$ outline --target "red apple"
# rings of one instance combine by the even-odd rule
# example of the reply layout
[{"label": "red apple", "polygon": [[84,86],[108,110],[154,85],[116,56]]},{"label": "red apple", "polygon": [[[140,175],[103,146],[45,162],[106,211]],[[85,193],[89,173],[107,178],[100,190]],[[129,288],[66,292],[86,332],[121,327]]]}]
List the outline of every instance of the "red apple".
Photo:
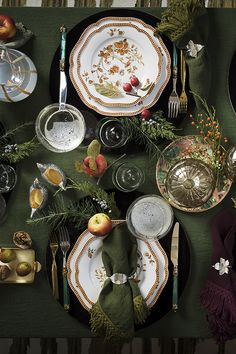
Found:
[{"label": "red apple", "polygon": [[144,120],[148,120],[151,116],[151,112],[147,109],[143,109],[141,113],[141,118],[146,119]]},{"label": "red apple", "polygon": [[7,40],[15,36],[16,32],[16,26],[14,21],[11,17],[2,14],[1,16],[0,14],[0,40]]},{"label": "red apple", "polygon": [[132,91],[132,87],[130,83],[124,83],[123,86],[123,90],[126,92],[131,92]]},{"label": "red apple", "polygon": [[107,162],[103,154],[98,154],[95,159],[95,161],[97,168],[96,170],[92,170],[89,166],[89,162],[91,158],[91,156],[87,156],[83,161],[83,169],[85,173],[91,176],[98,177],[106,170],[107,166]]},{"label": "red apple", "polygon": [[130,81],[131,85],[135,87],[139,85],[139,83],[140,83],[138,78],[136,76],[132,76],[130,79]]},{"label": "red apple", "polygon": [[112,222],[110,218],[107,214],[101,213],[97,213],[89,219],[88,224],[88,231],[92,234],[96,236],[103,236],[109,233],[112,229]]}]

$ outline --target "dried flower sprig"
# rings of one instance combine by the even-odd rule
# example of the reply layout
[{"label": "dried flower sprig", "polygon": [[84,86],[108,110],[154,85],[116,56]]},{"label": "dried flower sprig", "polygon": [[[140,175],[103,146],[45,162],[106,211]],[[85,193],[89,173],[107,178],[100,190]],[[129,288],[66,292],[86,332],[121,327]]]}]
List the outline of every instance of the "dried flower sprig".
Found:
[{"label": "dried flower sprig", "polygon": [[192,120],[191,124],[197,129],[199,133],[203,138],[206,143],[211,146],[213,153],[212,160],[212,166],[218,170],[221,170],[225,154],[225,149],[224,144],[228,143],[228,138],[223,136],[219,121],[216,117],[216,112],[214,107],[209,107],[205,99],[202,99],[197,93],[191,92],[201,103],[205,111],[205,114],[201,113],[197,114],[197,116],[189,115]]}]

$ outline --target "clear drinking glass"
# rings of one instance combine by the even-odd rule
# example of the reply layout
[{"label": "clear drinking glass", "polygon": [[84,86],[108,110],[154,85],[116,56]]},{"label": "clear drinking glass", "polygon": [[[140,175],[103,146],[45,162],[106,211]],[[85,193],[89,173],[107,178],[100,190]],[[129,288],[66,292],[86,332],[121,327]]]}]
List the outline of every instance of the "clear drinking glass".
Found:
[{"label": "clear drinking glass", "polygon": [[136,237],[149,241],[159,239],[165,236],[170,230],[172,226],[174,218],[174,214],[171,207],[163,198],[156,195],[146,195],[136,199],[129,207],[127,211],[126,218],[128,228],[132,234]]},{"label": "clear drinking glass", "polygon": [[130,192],[135,190],[139,188],[143,183],[145,179],[145,176],[143,170],[137,166],[133,164],[128,162],[124,162],[115,168],[112,174],[112,180],[115,187],[120,190],[124,192]]},{"label": "clear drinking glass", "polygon": [[37,72],[34,64],[30,58],[23,53],[17,50],[11,49],[0,45],[0,83],[1,87],[0,96],[0,101],[11,102],[16,102],[22,100],[26,98],[34,91],[37,81]]},{"label": "clear drinking glass", "polygon": [[104,118],[98,122],[97,129],[97,138],[101,141],[102,145],[108,148],[118,148],[123,147],[126,143],[128,139],[128,134],[127,130],[119,120],[112,118]]},{"label": "clear drinking glass", "polygon": [[17,179],[17,176],[15,171],[14,168],[8,165],[2,164],[0,164],[0,193],[6,193],[13,189],[15,187]]},{"label": "clear drinking glass", "polygon": [[68,152],[73,150],[79,146],[82,142],[84,138],[86,129],[84,118],[80,111],[75,108],[75,107],[65,103],[65,107],[61,110],[58,102],[47,106],[41,110],[36,120],[35,127],[37,137],[41,144],[49,150],[54,152],[61,153]]}]

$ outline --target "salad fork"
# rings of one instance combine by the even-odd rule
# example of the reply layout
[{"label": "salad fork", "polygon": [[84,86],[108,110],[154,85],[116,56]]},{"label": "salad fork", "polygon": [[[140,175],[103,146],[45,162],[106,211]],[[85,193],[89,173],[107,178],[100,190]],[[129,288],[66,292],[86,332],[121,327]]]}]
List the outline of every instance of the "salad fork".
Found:
[{"label": "salad fork", "polygon": [[187,95],[185,90],[186,76],[186,64],[185,60],[182,49],[180,53],[181,57],[180,56],[181,65],[180,74],[182,86],[182,91],[180,97],[180,113],[187,113],[187,108],[188,100]]},{"label": "salad fork", "polygon": [[173,88],[170,96],[168,102],[168,117],[171,118],[176,118],[178,114],[180,106],[180,100],[176,90],[177,76],[178,72],[177,61],[177,53],[175,45],[173,43],[173,67],[172,72]]},{"label": "salad fork", "polygon": [[52,232],[50,236],[50,247],[52,255],[52,259],[51,274],[52,281],[53,295],[55,299],[59,299],[58,282],[57,270],[57,266],[56,259],[55,259],[58,248],[59,247],[58,244],[57,238],[54,232]]},{"label": "salad fork", "polygon": [[67,272],[66,259],[67,253],[70,247],[70,242],[69,235],[68,231],[66,227],[63,226],[59,228],[59,231],[60,247],[63,254],[63,268],[62,272],[63,280],[63,296],[64,308],[67,312],[68,311],[70,307],[69,290],[67,279]]}]

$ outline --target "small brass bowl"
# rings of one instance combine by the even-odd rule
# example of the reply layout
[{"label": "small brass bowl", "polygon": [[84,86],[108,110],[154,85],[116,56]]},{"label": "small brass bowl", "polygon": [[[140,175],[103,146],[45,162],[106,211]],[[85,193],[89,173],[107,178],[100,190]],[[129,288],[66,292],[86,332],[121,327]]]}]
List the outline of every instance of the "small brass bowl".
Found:
[{"label": "small brass bowl", "polygon": [[214,190],[216,181],[212,170],[210,166],[198,159],[187,158],[183,160],[178,162],[172,166],[168,172],[166,179],[166,187],[169,198],[173,200],[177,205],[189,208],[193,208],[198,207],[202,205],[211,197]]}]

